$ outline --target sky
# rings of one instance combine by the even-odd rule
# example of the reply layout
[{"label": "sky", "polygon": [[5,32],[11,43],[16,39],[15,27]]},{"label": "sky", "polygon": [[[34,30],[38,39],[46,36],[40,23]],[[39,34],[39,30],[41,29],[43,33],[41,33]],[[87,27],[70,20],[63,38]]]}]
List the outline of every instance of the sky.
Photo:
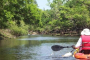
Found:
[{"label": "sky", "polygon": [[[47,10],[45,9],[50,9],[50,7],[46,5],[48,4],[47,0],[36,0],[39,8],[43,10],[43,9]],[[51,1],[53,0],[49,0]]]}]

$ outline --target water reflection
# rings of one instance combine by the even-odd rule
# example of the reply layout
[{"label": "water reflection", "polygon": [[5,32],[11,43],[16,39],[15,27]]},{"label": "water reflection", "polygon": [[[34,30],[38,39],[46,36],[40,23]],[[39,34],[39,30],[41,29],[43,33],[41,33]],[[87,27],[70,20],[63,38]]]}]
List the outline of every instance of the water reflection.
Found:
[{"label": "water reflection", "polygon": [[67,60],[65,59],[70,60],[74,60],[76,59],[72,57],[66,58],[62,58],[61,56],[68,52],[72,50],[72,48],[65,48],[58,52],[61,52],[59,53],[58,54],[59,57],[57,58],[56,56],[56,58],[51,56],[51,53],[54,51],[51,50],[51,46],[55,45],[70,46],[75,44],[78,38],[79,37],[64,37],[50,36],[38,35],[36,36],[23,36],[19,38],[14,40],[14,39],[5,40],[1,40],[0,43],[0,60]]},{"label": "water reflection", "polygon": [[[73,39],[78,39],[78,37],[67,37],[63,36],[65,37],[61,36],[62,37],[58,36],[60,37],[54,36],[50,36],[40,35],[42,36],[38,35],[40,36],[36,35],[32,36],[33,35],[29,35],[27,38],[19,39],[20,40],[58,40],[62,39],[60,40],[64,39],[62,40],[66,39],[70,39],[68,40]],[[25,37],[25,36],[24,35],[24,37]]]}]

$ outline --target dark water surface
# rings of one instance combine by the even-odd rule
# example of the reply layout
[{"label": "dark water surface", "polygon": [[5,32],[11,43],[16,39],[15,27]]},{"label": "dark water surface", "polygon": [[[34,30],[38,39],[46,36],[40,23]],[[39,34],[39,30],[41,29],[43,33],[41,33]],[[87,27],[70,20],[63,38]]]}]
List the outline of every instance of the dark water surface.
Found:
[{"label": "dark water surface", "polygon": [[55,36],[41,35],[29,35],[25,36],[21,36],[20,38],[16,39],[10,39],[4,40],[0,40],[0,60],[77,60],[75,58],[71,57],[62,58],[61,56],[68,52],[72,50],[72,48],[65,48],[59,51],[58,56],[60,57],[51,56],[52,51],[53,52],[51,48],[51,46],[56,45],[66,46],[70,46],[76,44],[77,41],[79,37],[74,37],[76,36],[72,37],[67,37],[63,36],[59,37],[61,36]]}]

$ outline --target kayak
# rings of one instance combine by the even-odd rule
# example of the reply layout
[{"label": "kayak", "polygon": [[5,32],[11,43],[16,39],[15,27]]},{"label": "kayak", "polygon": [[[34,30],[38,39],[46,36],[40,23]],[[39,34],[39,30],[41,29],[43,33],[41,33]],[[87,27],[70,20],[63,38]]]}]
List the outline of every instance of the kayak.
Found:
[{"label": "kayak", "polygon": [[90,54],[86,54],[82,53],[79,52],[79,49],[76,49],[73,54],[73,58],[74,57],[77,59],[90,59]]}]

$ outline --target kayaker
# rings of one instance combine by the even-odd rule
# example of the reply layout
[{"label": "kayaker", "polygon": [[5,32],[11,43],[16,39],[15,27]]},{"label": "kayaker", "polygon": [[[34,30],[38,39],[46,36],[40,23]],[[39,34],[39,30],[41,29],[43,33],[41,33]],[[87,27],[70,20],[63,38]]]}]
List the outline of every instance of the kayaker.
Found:
[{"label": "kayaker", "polygon": [[90,53],[90,30],[87,28],[83,29],[83,31],[81,33],[81,35],[76,45],[72,47],[75,49],[78,49],[79,47],[80,52],[83,53],[87,54]]}]

